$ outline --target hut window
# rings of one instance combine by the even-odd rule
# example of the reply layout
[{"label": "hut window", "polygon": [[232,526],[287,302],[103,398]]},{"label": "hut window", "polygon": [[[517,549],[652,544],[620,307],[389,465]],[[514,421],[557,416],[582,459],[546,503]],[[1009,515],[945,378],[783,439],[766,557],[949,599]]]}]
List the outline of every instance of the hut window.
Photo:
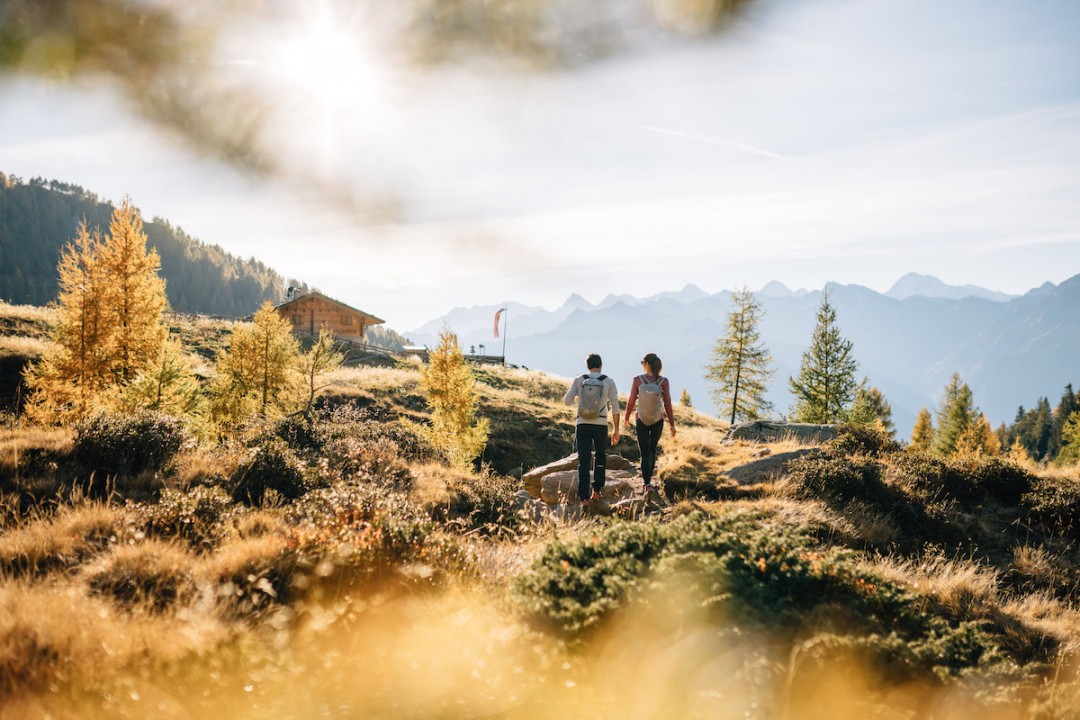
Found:
[{"label": "hut window", "polygon": [[292,318],[292,322],[294,325],[298,325],[302,323],[302,316],[298,315],[293,315]]},{"label": "hut window", "polygon": [[347,326],[351,326],[353,324],[352,317],[348,315],[342,315],[342,324]]}]

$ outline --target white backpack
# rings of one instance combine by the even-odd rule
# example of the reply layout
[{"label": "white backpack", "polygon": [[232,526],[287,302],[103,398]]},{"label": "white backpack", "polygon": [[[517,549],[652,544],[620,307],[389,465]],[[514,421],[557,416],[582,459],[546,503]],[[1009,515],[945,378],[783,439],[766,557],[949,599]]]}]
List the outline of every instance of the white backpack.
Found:
[{"label": "white backpack", "polygon": [[607,401],[605,384],[606,376],[601,374],[597,379],[588,374],[582,376],[581,390],[579,396],[578,413],[581,418],[587,420],[597,420],[606,407]]},{"label": "white backpack", "polygon": [[662,377],[651,380],[645,375],[641,375],[638,389],[637,402],[637,414],[642,423],[646,425],[652,425],[660,421],[663,417],[663,398]]}]

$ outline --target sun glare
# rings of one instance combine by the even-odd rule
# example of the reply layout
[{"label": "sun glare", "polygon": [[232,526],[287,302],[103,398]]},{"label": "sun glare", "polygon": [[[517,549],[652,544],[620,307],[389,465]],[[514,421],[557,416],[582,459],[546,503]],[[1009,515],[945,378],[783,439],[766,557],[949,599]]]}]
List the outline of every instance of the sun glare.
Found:
[{"label": "sun glare", "polygon": [[275,109],[276,123],[282,141],[278,146],[284,154],[309,165],[321,175],[334,175],[340,170],[343,153],[358,135],[378,127],[385,99],[379,91],[378,54],[369,18],[348,3],[323,2],[295,5],[292,11],[278,17],[273,24],[257,34],[259,65],[263,70],[260,83]]},{"label": "sun glare", "polygon": [[322,17],[305,28],[300,28],[295,36],[286,40],[280,51],[278,63],[281,76],[309,91],[314,98],[329,104],[346,103],[365,90],[366,61],[358,45],[358,38],[347,29],[334,25],[330,18]]}]

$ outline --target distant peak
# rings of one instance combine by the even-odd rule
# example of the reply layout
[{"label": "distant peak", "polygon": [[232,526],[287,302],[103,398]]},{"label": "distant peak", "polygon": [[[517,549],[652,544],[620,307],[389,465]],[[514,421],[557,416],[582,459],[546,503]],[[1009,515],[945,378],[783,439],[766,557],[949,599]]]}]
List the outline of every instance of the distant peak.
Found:
[{"label": "distant peak", "polygon": [[1000,302],[1010,300],[1014,296],[969,284],[958,286],[949,285],[934,276],[910,272],[901,277],[884,295],[900,301],[912,297],[923,297],[941,299],[961,299],[973,297]]},{"label": "distant peak", "polygon": [[759,290],[756,294],[767,297],[791,297],[794,293],[784,283],[777,281],[770,281]]},{"label": "distant peak", "polygon": [[577,293],[572,293],[563,303],[562,308],[567,309],[572,309],[589,308],[593,305],[586,300],[586,299]]}]

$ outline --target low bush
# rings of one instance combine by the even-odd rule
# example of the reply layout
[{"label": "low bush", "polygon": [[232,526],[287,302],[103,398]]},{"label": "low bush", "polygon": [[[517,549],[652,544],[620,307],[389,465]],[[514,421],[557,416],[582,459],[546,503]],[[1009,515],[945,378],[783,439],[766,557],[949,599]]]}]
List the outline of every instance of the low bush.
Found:
[{"label": "low bush", "polygon": [[292,449],[315,450],[320,450],[328,439],[325,424],[314,419],[310,420],[300,415],[291,415],[278,422],[272,429],[272,435],[282,440]]},{"label": "low bush", "polygon": [[293,500],[301,496],[309,489],[304,476],[304,469],[300,462],[283,441],[273,440],[256,447],[236,468],[229,481],[232,498],[236,501],[255,506],[262,504],[271,490],[287,500]]},{"label": "low bush", "polygon": [[521,528],[524,520],[515,497],[520,488],[520,481],[511,477],[502,476],[489,472],[482,472],[478,474],[455,478],[448,486],[449,499],[447,503],[433,507],[433,518],[438,521],[455,521],[465,531],[475,531],[487,536],[498,535],[515,535]]},{"label": "low bush", "polygon": [[1020,503],[1025,523],[1051,537],[1063,537],[1080,542],[1080,481],[1052,478],[1038,478],[1032,484],[1031,488],[1021,496]]},{"label": "low bush", "polygon": [[1007,628],[986,619],[934,613],[935,604],[911,590],[860,567],[853,552],[819,547],[803,533],[770,527],[747,527],[741,518],[708,517],[693,512],[668,523],[614,523],[572,541],[553,541],[515,588],[529,619],[570,639],[580,639],[603,625],[614,612],[632,604],[664,603],[671,597],[687,598],[715,623],[763,631],[788,641],[822,632],[857,638],[894,638],[881,646],[878,661],[930,677],[948,675],[1007,661]]},{"label": "low bush", "polygon": [[804,456],[788,463],[788,482],[799,497],[810,499],[821,499],[841,504],[853,501],[859,501],[875,507],[886,507],[896,503],[896,493],[883,483],[881,477],[881,466],[875,461],[867,459],[855,459],[833,455]]},{"label": "low bush", "polygon": [[959,469],[944,461],[921,454],[896,453],[883,460],[857,456],[853,458],[828,455],[800,458],[788,464],[789,476],[786,482],[798,498],[823,500],[842,513],[853,505],[881,513],[894,521],[901,534],[898,543],[899,547],[915,550],[924,542],[952,544],[971,543],[970,529],[956,507],[955,496],[972,497],[973,482]]},{"label": "low bush", "polygon": [[959,465],[960,474],[968,479],[977,494],[1007,505],[1015,505],[1019,503],[1022,496],[1034,486],[1036,478],[1030,471],[1014,463],[999,457],[980,457],[968,462],[958,460],[953,462],[954,466]]},{"label": "low bush", "polygon": [[145,411],[132,415],[101,413],[77,425],[72,457],[89,471],[125,475],[132,475],[147,471],[159,470],[177,455],[189,437],[182,420],[165,414]]},{"label": "low bush", "polygon": [[440,575],[446,568],[446,560],[454,555],[455,549],[445,536],[436,532],[435,524],[429,516],[402,495],[383,491],[370,485],[354,484],[339,484],[333,487],[314,490],[286,509],[286,520],[295,527],[292,538],[302,564],[318,577],[311,581],[344,589],[365,582],[384,579],[410,566],[417,571],[412,576],[425,579]]},{"label": "low bush", "polygon": [[146,533],[157,537],[182,539],[199,548],[211,548],[224,535],[227,519],[237,511],[232,496],[220,488],[212,486],[197,486],[187,491],[165,490],[157,503],[133,506]]},{"label": "low bush", "polygon": [[372,441],[349,437],[338,437],[329,441],[324,448],[321,458],[327,468],[341,478],[350,481],[367,482],[393,491],[406,492],[412,487],[413,477],[396,444],[384,438]]},{"label": "low bush", "polygon": [[847,455],[863,455],[871,457],[878,457],[899,451],[904,447],[887,432],[871,424],[859,423],[849,423],[840,425],[837,429],[837,436],[827,444],[833,453]]}]

